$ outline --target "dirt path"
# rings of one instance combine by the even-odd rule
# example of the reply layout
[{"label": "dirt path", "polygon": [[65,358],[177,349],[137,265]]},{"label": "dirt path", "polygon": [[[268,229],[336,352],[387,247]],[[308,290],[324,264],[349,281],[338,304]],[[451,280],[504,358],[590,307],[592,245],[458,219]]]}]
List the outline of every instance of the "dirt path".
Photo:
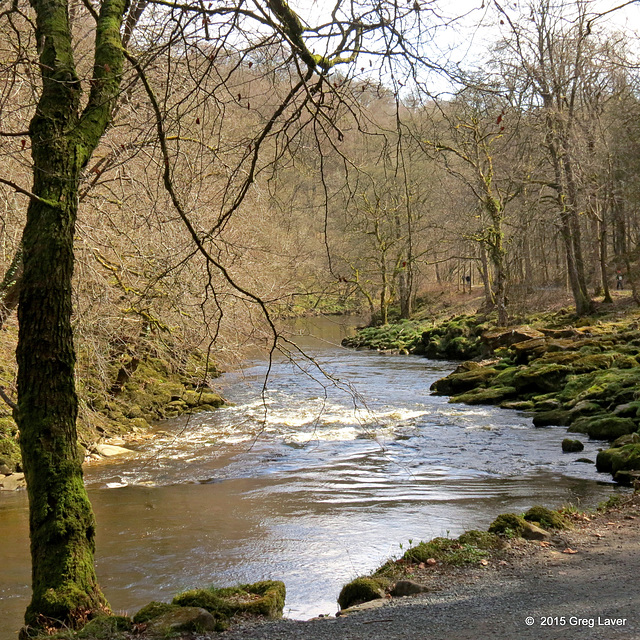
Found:
[{"label": "dirt path", "polygon": [[536,639],[640,639],[640,496],[635,496],[623,507],[577,521],[574,529],[555,538],[548,544],[518,541],[507,553],[503,561],[442,577],[441,590],[419,596],[389,600],[382,606],[340,618],[305,622],[282,621],[259,626],[233,629],[217,637],[226,640],[395,640],[435,640]]}]

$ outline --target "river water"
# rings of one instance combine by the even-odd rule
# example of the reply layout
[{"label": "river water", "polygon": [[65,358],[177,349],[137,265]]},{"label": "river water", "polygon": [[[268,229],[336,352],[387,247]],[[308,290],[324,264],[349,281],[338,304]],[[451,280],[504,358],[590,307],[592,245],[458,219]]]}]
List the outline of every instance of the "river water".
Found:
[{"label": "river water", "polygon": [[[299,619],[334,612],[340,586],[357,575],[370,571],[411,543],[441,535],[454,537],[469,528],[485,528],[499,512],[526,510],[531,504],[593,506],[615,491],[608,475],[598,474],[593,465],[576,462],[577,456],[595,459],[597,444],[585,440],[585,451],[577,455],[560,452],[565,428],[534,429],[530,417],[514,411],[450,404],[445,397],[429,396],[429,384],[451,371],[456,364],[413,357],[343,349],[339,341],[350,328],[343,321],[315,320],[295,324],[297,342],[316,364],[277,357],[263,390],[267,362],[258,356],[219,380],[221,391],[234,405],[215,412],[163,423],[156,438],[146,441],[132,458],[110,460],[86,467],[85,477],[97,519],[97,572],[112,609],[132,613],[152,599],[168,600],[180,590],[211,584],[224,585],[268,579],[284,579],[288,591],[285,615]],[[26,492],[0,494],[0,640],[14,639],[29,597],[28,522]],[[334,378],[324,377],[317,365]]]}]

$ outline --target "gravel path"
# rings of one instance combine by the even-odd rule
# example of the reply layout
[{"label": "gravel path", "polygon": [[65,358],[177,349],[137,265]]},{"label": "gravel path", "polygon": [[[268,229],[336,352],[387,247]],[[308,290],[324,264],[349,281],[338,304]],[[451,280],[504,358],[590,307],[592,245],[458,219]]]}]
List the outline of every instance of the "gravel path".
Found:
[{"label": "gravel path", "polygon": [[[222,640],[441,640],[530,639],[541,640],[640,639],[640,498],[636,497],[623,508],[594,516],[588,521],[579,522],[575,529],[546,546],[533,542],[519,542],[510,550],[506,564],[477,568],[444,578],[443,590],[423,595],[386,601],[383,606],[342,617],[303,622],[286,620],[254,626],[236,627],[216,637]],[[567,548],[577,553],[565,552]]]}]

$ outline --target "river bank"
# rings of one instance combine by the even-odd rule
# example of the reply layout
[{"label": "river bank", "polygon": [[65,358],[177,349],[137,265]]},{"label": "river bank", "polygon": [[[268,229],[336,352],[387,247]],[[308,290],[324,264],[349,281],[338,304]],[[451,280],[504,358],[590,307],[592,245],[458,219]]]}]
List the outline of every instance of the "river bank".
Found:
[{"label": "river bank", "polygon": [[[630,485],[640,479],[640,343],[639,316],[637,310],[601,313],[598,317],[578,319],[564,312],[530,318],[528,323],[506,328],[495,327],[489,318],[481,316],[457,316],[434,326],[407,321],[398,324],[363,329],[356,336],[345,341],[346,346],[463,360],[453,373],[433,383],[432,392],[450,397],[450,402],[474,405],[496,405],[529,413],[536,427],[565,426],[570,433],[582,434],[593,440],[609,443],[596,457],[597,471],[610,472],[617,482]],[[570,437],[563,442],[563,450],[568,454],[579,454],[584,447],[581,441]]]},{"label": "river bank", "polygon": [[[613,485],[603,484],[592,466],[569,461],[560,450],[561,427],[538,431],[518,412],[448,403],[446,398],[427,394],[430,384],[453,370],[455,363],[348,350],[338,345],[349,329],[334,319],[295,327],[299,344],[336,380],[349,380],[354,387],[323,386],[284,357],[272,363],[269,390],[262,396],[266,362],[258,357],[215,382],[230,404],[213,412],[167,422],[157,436],[145,441],[134,457],[118,457],[85,468],[85,477],[98,522],[97,565],[99,579],[114,610],[133,612],[151,600],[166,600],[182,590],[213,583],[219,586],[263,579],[283,580],[287,586],[286,617],[306,619],[321,613],[333,613],[341,586],[355,576],[371,571],[408,541],[458,535],[468,528],[486,528],[498,513],[508,510],[518,513],[537,503],[555,505],[569,502],[586,508],[610,497]],[[0,589],[0,612],[17,629],[28,598],[28,546],[24,540],[27,518],[24,492],[4,495],[0,519],[6,542],[0,561],[5,568]],[[353,389],[358,390],[359,409],[354,411]],[[595,455],[589,443],[584,455]]]},{"label": "river bank", "polygon": [[[173,629],[181,640],[376,640],[398,639],[473,640],[480,638],[568,639],[637,638],[640,633],[638,613],[640,602],[640,496],[635,494],[613,501],[594,512],[565,512],[568,527],[542,540],[530,540],[509,536],[503,537],[503,546],[487,557],[459,566],[438,561],[427,564],[420,570],[416,563],[414,579],[422,584],[422,592],[414,595],[381,598],[347,610],[339,617],[327,616],[308,621],[252,619],[240,615],[225,632],[188,631],[189,623],[181,630]],[[158,628],[148,619],[133,626],[129,618],[119,617],[111,621],[89,627],[84,632],[60,634],[60,638],[94,640],[107,637],[111,640],[158,638]],[[194,596],[180,596],[186,604],[193,604]],[[200,624],[209,619],[200,613]],[[102,636],[108,626],[112,631]]]}]

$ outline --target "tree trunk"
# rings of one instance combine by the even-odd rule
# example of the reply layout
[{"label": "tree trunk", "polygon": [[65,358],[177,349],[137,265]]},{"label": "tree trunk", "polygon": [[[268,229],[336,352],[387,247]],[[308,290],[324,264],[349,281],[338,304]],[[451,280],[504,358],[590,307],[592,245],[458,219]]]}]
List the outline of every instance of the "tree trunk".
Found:
[{"label": "tree trunk", "polygon": [[40,46],[41,95],[30,125],[34,180],[23,238],[23,269],[18,310],[19,330],[17,354],[18,372],[18,406],[15,415],[20,431],[20,443],[29,499],[32,570],[32,599],[24,617],[27,625],[35,627],[75,627],[109,607],[98,586],[93,563],[95,522],[84,484],[76,428],[78,405],[74,377],[75,355],[71,322],[74,237],[80,175],[107,127],[119,90],[123,59],[120,31],[126,0],[103,0],[97,20],[94,65],[89,98],[81,113],[81,84],[75,69],[67,0],[30,0],[36,14],[36,36]]},{"label": "tree trunk", "polygon": [[[70,166],[76,154],[59,152],[55,159],[34,149],[36,168],[35,193],[60,202],[58,207],[31,200],[23,238],[24,266],[19,308],[18,383],[19,408],[17,414],[23,463],[29,495],[32,566],[32,600],[25,617],[26,625],[41,626],[50,621],[81,622],[87,613],[106,609],[106,602],[98,587],[93,563],[95,522],[84,484],[76,431],[77,401],[74,380],[75,357],[71,324],[71,280],[73,269],[73,243],[78,184],[75,170]],[[47,170],[42,169],[43,159]]]},{"label": "tree trunk", "polygon": [[604,298],[603,299],[603,303],[613,303],[609,287],[607,268],[608,256],[607,245],[608,241],[608,237],[606,221],[603,219],[602,221],[598,221],[599,243],[599,264]]}]

